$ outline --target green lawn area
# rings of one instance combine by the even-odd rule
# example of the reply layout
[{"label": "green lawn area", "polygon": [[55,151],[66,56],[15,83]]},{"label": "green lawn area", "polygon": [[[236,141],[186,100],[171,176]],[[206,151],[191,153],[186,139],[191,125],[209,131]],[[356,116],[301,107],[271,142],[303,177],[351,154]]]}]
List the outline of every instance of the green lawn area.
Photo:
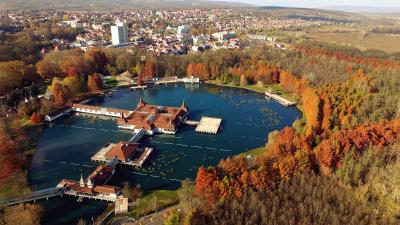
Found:
[{"label": "green lawn area", "polygon": [[294,93],[289,92],[283,87],[279,84],[262,86],[254,85],[239,86],[228,84],[223,84],[216,80],[210,80],[205,83],[207,83],[214,84],[222,86],[238,88],[242,88],[260,93],[265,94],[266,91],[273,91],[276,93],[289,100],[298,102],[300,98],[300,96],[298,96]]},{"label": "green lawn area", "polygon": [[115,77],[111,77],[111,78],[104,80],[103,87],[104,85],[104,89],[111,89],[117,86],[118,86],[118,82],[116,78]]},{"label": "green lawn area", "polygon": [[303,112],[302,114],[302,118],[299,119],[294,121],[292,125],[294,129],[296,129],[298,133],[303,134],[305,132],[306,120],[305,115],[303,111],[303,107],[302,105],[298,105],[298,109]]},{"label": "green lawn area", "polygon": [[265,146],[261,146],[263,147],[260,147],[244,152],[240,154],[239,153],[239,157],[247,157],[249,155],[253,156],[253,157],[261,155],[264,151],[265,153],[265,148],[266,150]]},{"label": "green lawn area", "polygon": [[145,194],[139,201],[139,204],[132,211],[128,212],[128,216],[131,216],[137,218],[141,216],[149,214],[155,212],[155,196],[157,200],[157,209],[160,210],[167,207],[177,204],[179,202],[179,198],[177,194],[177,191],[163,190],[157,190]]},{"label": "green lawn area", "polygon": [[11,177],[9,181],[1,184],[0,187],[0,198],[18,197],[22,197],[21,192],[25,194],[24,195],[31,193],[31,191],[28,185],[24,185],[21,191],[20,187],[21,185],[17,182],[15,177]]},{"label": "green lawn area", "polygon": [[272,91],[289,100],[297,102],[302,98],[295,93],[289,92],[283,87],[279,84],[274,84],[276,85],[269,85],[265,87],[264,88],[269,91]]}]

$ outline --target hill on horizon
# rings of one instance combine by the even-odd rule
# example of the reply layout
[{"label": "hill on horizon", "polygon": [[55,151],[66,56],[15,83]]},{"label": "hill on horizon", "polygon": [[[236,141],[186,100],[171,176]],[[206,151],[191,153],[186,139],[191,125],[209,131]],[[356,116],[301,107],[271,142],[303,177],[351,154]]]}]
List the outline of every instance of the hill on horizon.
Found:
[{"label": "hill on horizon", "polygon": [[0,0],[0,9],[7,10],[20,9],[24,10],[35,9],[60,9],[83,8],[99,9],[122,8],[179,8],[202,7],[206,8],[215,7],[253,7],[252,5],[243,3],[219,1],[197,0]]}]

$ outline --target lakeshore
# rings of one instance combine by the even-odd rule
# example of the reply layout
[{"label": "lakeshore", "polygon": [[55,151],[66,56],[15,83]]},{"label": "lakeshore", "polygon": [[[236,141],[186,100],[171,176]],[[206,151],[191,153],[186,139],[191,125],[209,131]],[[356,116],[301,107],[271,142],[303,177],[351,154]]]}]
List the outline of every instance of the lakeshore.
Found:
[{"label": "lakeshore", "polygon": [[[265,95],[266,95],[266,92],[278,92],[281,97],[291,102],[298,102],[299,98],[296,94],[285,91],[284,88],[279,85],[270,85],[266,87],[265,86],[261,87],[257,85],[235,86],[237,85],[224,84],[219,82],[215,80],[207,80],[209,81],[205,81],[205,83],[219,86],[223,87],[227,87],[241,89],[252,91]],[[299,104],[294,105],[301,111],[302,111],[302,106],[303,105]]]}]

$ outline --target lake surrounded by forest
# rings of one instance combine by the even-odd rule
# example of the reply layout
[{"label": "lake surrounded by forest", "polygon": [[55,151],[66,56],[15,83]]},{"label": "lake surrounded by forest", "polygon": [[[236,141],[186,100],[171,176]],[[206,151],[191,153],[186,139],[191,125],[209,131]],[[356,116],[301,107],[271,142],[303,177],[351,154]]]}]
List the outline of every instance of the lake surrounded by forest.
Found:
[{"label": "lake surrounded by forest", "polygon": [[[164,134],[148,137],[141,141],[141,145],[154,147],[155,152],[142,169],[119,167],[113,178],[109,181],[110,185],[122,185],[126,180],[133,185],[140,184],[144,190],[159,189],[175,189],[179,187],[180,181],[186,178],[194,179],[199,166],[217,165],[220,160],[266,144],[268,132],[281,129],[286,126],[291,126],[294,121],[301,117],[301,113],[296,107],[285,107],[274,101],[270,101],[261,94],[243,89],[223,87],[209,84],[177,85],[159,86],[139,91],[132,91],[126,88],[116,90],[112,95],[100,99],[93,104],[102,106],[133,110],[141,97],[150,104],[179,107],[184,99],[189,109],[189,120],[200,120],[202,116],[209,116],[222,118],[222,131],[215,135],[208,135],[196,133],[194,127],[182,126],[176,135],[168,135]],[[38,143],[36,152],[29,173],[29,180],[34,189],[39,189],[53,187],[64,178],[75,180],[79,180],[81,173],[85,178],[100,164],[90,161],[90,157],[94,154],[105,144],[109,142],[128,141],[133,135],[132,131],[118,129],[115,119],[104,117],[77,114],[47,124]],[[80,204],[73,197],[63,198],[59,197],[42,202],[45,208],[45,213],[42,219],[42,224],[76,224],[77,220],[83,217],[90,222],[104,210],[107,204],[84,199]]]}]

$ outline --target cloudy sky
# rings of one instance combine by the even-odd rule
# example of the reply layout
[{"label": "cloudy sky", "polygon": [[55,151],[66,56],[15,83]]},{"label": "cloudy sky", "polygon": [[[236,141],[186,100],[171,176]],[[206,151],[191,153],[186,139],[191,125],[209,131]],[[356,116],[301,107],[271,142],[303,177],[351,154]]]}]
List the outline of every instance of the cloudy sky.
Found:
[{"label": "cloudy sky", "polygon": [[237,2],[241,2],[253,4],[258,5],[268,5],[281,6],[304,7],[315,7],[338,6],[363,6],[386,7],[400,7],[400,0],[226,0],[224,1]]}]

